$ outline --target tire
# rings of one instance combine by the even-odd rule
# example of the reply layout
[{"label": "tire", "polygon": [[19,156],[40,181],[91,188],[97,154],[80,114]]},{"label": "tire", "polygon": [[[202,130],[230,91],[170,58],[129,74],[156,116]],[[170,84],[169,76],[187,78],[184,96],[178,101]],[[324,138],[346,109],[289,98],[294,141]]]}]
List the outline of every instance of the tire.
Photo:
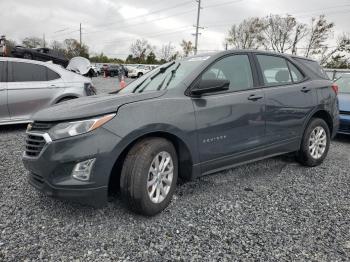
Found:
[{"label": "tire", "polygon": [[23,55],[23,59],[30,59],[31,60],[33,58],[31,54],[29,53],[24,53]]},{"label": "tire", "polygon": [[139,78],[143,76],[143,73],[138,73],[137,77]]},{"label": "tire", "polygon": [[318,118],[312,118],[309,123],[304,133],[301,144],[300,149],[297,154],[297,158],[300,163],[306,166],[312,167],[320,165],[324,160],[328,153],[331,139],[330,135],[330,131],[328,126],[326,122],[322,119]]},{"label": "tire", "polygon": [[[161,138],[147,138],[134,145],[127,155],[123,164],[120,181],[121,193],[122,198],[128,208],[137,213],[148,216],[156,215],[166,208],[170,203],[176,186],[178,174],[178,163],[176,151],[173,145],[168,140]],[[161,175],[157,176],[157,171],[155,174],[149,170],[152,168],[156,169],[156,157],[158,157],[158,161],[164,159],[168,160],[168,155],[171,160],[166,167],[169,174],[164,176],[163,181]],[[150,182],[150,186],[146,187],[148,182]],[[172,169],[172,180],[170,174]],[[168,194],[162,194],[161,192],[166,193]]]}]

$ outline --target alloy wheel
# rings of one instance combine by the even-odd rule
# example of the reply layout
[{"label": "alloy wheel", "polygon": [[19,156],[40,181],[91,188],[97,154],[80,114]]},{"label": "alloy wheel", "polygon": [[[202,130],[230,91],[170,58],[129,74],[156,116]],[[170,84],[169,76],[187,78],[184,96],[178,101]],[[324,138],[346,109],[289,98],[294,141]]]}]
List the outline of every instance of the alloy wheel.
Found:
[{"label": "alloy wheel", "polygon": [[326,132],[324,128],[320,126],[316,126],[312,131],[310,135],[309,142],[309,152],[311,156],[315,159],[320,159],[323,155],[326,149],[327,143],[327,136]]},{"label": "alloy wheel", "polygon": [[173,178],[174,168],[173,161],[171,155],[167,152],[164,151],[157,154],[154,158],[152,162],[148,173],[147,186],[147,191],[150,199],[153,203],[158,204],[164,200],[168,194],[171,188]]}]

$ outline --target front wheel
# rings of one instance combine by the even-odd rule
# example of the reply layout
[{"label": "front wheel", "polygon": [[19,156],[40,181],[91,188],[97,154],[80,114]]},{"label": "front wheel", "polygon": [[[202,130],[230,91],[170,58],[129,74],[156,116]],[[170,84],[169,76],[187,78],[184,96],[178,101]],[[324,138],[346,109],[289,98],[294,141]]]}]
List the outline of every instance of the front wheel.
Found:
[{"label": "front wheel", "polygon": [[178,163],[176,151],[173,145],[168,140],[161,138],[148,138],[139,142],[131,149],[127,155],[123,165],[120,182],[122,198],[129,208],[135,212],[148,216],[152,216],[164,210],[170,203],[176,186],[178,174]]},{"label": "front wheel", "polygon": [[301,164],[312,167],[315,166],[320,165],[324,160],[327,155],[329,149],[330,143],[330,132],[329,128],[327,124],[323,119],[317,118],[313,118],[309,123],[304,133],[302,140],[300,149],[298,153],[298,159]]}]

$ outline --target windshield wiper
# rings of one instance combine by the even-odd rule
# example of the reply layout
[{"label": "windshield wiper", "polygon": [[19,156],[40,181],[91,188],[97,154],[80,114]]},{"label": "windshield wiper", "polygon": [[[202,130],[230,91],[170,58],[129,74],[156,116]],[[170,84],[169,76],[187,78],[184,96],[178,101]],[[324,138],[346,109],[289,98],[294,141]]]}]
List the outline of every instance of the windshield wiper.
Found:
[{"label": "windshield wiper", "polygon": [[175,64],[175,61],[171,62],[168,66],[164,67],[161,67],[157,73],[151,77],[151,81],[152,80],[160,74],[163,73],[165,73],[168,68]]},{"label": "windshield wiper", "polygon": [[[175,64],[175,61],[174,61],[169,64],[169,65],[165,67],[161,67],[157,73],[152,76],[147,78],[139,84],[133,89],[132,93],[135,93],[144,83],[147,79],[153,80],[156,77],[160,74],[166,72],[166,70],[170,67]],[[146,88],[145,87],[143,88],[139,91],[139,93],[144,92],[142,91]],[[147,87],[148,85],[145,86]]]},{"label": "windshield wiper", "polygon": [[[175,74],[179,67],[180,67],[181,63],[177,63],[179,64],[171,71],[171,74],[169,80],[168,80],[166,85],[165,88],[166,90],[168,86],[172,80]],[[157,90],[161,90],[162,87],[164,83],[166,78],[165,77],[158,87]]]}]

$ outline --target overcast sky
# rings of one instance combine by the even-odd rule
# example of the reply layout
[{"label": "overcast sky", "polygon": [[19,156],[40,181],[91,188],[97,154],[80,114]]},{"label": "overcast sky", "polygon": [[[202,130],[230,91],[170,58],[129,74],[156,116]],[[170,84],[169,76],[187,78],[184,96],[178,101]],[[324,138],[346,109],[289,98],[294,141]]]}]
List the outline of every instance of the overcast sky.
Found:
[{"label": "overcast sky", "polygon": [[[170,42],[178,48],[182,39],[195,41],[192,34],[196,30],[192,27],[196,23],[197,4],[196,0],[129,0],[125,1],[109,0],[81,0],[77,1],[65,0],[0,0],[1,16],[0,21],[0,34],[5,34],[9,39],[13,39],[19,42],[26,36],[35,36],[42,37],[44,33],[47,41],[57,40],[62,41],[67,38],[74,38],[79,39],[79,23],[82,23],[83,32],[82,39],[90,48],[91,53],[104,52],[107,56],[125,58],[129,52],[130,45],[136,38],[146,38],[152,45],[159,46]],[[296,16],[301,22],[310,23],[311,17],[324,13],[330,21],[334,22],[336,26],[336,32],[334,37],[343,32],[350,33],[350,0],[277,0],[202,0],[203,9],[201,11],[200,24],[204,29],[199,39],[199,50],[223,50],[223,42],[230,25],[238,23],[244,19],[253,16],[264,16],[270,14],[291,14]]]}]

